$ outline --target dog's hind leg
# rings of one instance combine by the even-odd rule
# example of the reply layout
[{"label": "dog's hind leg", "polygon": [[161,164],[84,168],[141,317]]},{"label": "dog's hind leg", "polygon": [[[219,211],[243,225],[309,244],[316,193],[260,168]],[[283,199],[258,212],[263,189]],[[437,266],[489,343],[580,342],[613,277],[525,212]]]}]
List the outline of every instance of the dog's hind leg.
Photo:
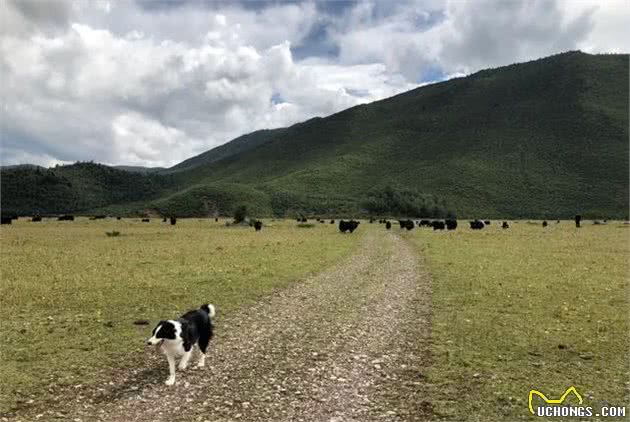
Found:
[{"label": "dog's hind leg", "polygon": [[196,365],[197,368],[200,368],[205,366],[205,354],[200,347],[199,352],[199,359]]},{"label": "dog's hind leg", "polygon": [[210,338],[209,334],[202,334],[200,337],[198,342],[200,354],[199,360],[196,366],[199,367],[204,367],[205,365],[205,360],[206,354],[205,356],[210,339]]},{"label": "dog's hind leg", "polygon": [[171,354],[167,354],[167,357],[169,365],[169,376],[165,383],[167,385],[172,386],[175,382],[175,357]]}]

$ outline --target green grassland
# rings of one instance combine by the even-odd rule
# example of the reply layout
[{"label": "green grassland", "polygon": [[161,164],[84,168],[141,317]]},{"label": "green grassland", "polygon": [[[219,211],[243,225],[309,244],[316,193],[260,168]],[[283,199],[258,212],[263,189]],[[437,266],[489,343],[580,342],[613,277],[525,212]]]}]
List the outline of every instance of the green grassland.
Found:
[{"label": "green grassland", "polygon": [[[142,359],[143,341],[152,327],[132,325],[133,320],[146,317],[152,323],[208,301],[218,304],[218,318],[347,257],[368,231],[386,232],[382,225],[364,223],[353,236],[338,235],[336,225],[314,223],[311,227],[299,228],[294,221],[267,221],[262,234],[245,227],[227,227],[212,220],[180,219],[175,227],[153,219],[149,224],[130,219],[90,221],[82,218],[73,223],[51,221],[35,224],[21,219],[1,229],[1,283],[3,334],[0,364],[2,377],[0,409],[9,409],[37,395],[45,395],[49,384],[90,383],[107,376],[107,371]],[[630,401],[629,333],[630,329],[628,264],[630,227],[615,221],[603,226],[585,222],[580,230],[567,220],[543,229],[540,222],[513,221],[509,230],[501,230],[496,223],[481,231],[471,231],[464,220],[455,232],[436,232],[424,228],[402,233],[396,225],[392,230],[414,244],[420,257],[433,276],[431,358],[428,381],[433,413],[436,419],[495,421],[528,419],[527,398],[530,388],[539,390],[556,399],[572,384],[584,397],[586,405],[624,405]],[[119,237],[106,237],[105,231],[120,230]]]},{"label": "green grassland", "polygon": [[597,407],[607,402],[612,405],[627,405],[630,401],[629,281],[628,267],[630,227],[617,222],[604,225],[586,224],[578,230],[572,222],[553,223],[547,228],[521,221],[506,231],[493,224],[484,231],[472,231],[467,228],[448,233],[415,230],[405,236],[412,240],[426,260],[433,275],[433,358],[430,381],[433,385],[433,404],[436,417],[457,420],[512,420],[527,418],[528,393],[530,389],[540,390],[550,398],[559,398],[571,384],[584,396],[584,405]]},{"label": "green grassland", "polygon": [[[149,319],[153,325],[160,319],[178,316],[182,311],[209,302],[216,304],[219,317],[323,268],[347,256],[362,237],[360,233],[350,236],[336,235],[336,226],[319,224],[309,229],[297,228],[294,222],[278,222],[267,220],[261,234],[248,227],[225,227],[225,221],[180,219],[175,227],[156,219],[144,224],[136,219],[90,221],[85,217],[71,223],[46,220],[42,223],[32,223],[20,218],[0,231],[1,252],[0,317],[3,335],[0,364],[0,413],[35,397],[40,401],[50,384],[88,383],[96,379],[100,370],[132,363],[141,358],[145,340],[153,326],[133,326],[134,319]],[[107,237],[105,231],[120,231],[119,237]]]}]

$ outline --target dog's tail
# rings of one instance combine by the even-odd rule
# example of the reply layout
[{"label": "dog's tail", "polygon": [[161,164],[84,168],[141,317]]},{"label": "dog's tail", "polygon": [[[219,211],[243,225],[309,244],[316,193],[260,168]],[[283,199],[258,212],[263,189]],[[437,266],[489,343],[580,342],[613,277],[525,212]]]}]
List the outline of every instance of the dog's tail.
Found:
[{"label": "dog's tail", "polygon": [[201,306],[200,309],[206,312],[210,317],[214,317],[216,313],[216,311],[214,305],[210,304],[205,304]]}]

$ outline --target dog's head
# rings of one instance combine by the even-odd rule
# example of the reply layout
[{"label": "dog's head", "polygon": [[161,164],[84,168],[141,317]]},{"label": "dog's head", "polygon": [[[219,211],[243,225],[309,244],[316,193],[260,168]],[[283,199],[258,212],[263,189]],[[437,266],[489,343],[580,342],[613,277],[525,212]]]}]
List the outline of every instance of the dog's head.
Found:
[{"label": "dog's head", "polygon": [[176,324],[172,321],[168,321],[164,320],[159,322],[153,330],[152,335],[147,341],[147,345],[159,345],[166,340],[172,340],[176,339],[177,333],[177,329]]}]

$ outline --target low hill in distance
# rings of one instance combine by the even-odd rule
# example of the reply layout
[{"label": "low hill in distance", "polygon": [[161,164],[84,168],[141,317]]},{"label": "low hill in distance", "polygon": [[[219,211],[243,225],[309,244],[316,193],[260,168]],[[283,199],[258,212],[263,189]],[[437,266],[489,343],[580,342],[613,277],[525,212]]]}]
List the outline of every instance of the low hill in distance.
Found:
[{"label": "low hill in distance", "polygon": [[64,211],[150,212],[194,216],[228,214],[238,205],[247,204],[256,215],[374,215],[445,216],[448,210],[460,217],[515,218],[568,218],[577,213],[592,217],[626,218],[628,213],[628,55],[590,55],[578,52],[569,52],[530,62],[481,71],[469,76],[418,88],[381,101],[354,107],[324,118],[317,118],[285,128],[254,132],[167,169],[145,174],[126,171],[110,174],[103,166],[87,171],[65,166],[55,170],[71,183],[54,189],[40,189],[35,185],[42,182],[33,169],[2,169],[2,204],[3,210],[30,213],[34,210],[54,212],[60,208],[53,196],[63,197]]},{"label": "low hill in distance", "polygon": [[39,167],[23,167],[3,168],[1,174],[2,214],[43,215],[69,213],[96,208],[118,203],[147,200],[158,197],[174,184],[171,177],[160,175],[131,172],[93,163],[77,163],[72,165],[60,166],[47,169]]}]

